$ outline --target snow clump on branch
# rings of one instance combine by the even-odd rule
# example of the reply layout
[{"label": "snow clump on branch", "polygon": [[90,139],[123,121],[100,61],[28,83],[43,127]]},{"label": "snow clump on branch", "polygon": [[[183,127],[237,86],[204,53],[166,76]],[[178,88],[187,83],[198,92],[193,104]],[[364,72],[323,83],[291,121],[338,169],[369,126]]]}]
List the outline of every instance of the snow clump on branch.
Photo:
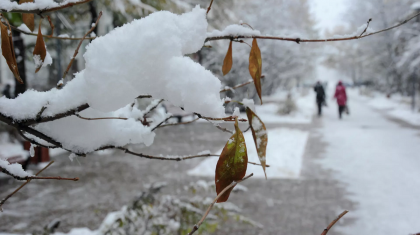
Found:
[{"label": "snow clump on branch", "polygon": [[191,12],[179,15],[163,11],[154,13],[145,18],[134,21],[112,31],[107,35],[94,39],[85,52],[86,68],[80,72],[60,90],[55,88],[45,92],[29,90],[14,99],[0,98],[0,113],[17,121],[53,116],[76,108],[87,103],[91,108],[80,112],[81,116],[90,118],[111,117],[122,117],[128,120],[108,120],[86,121],[75,116],[71,116],[35,125],[35,129],[61,143],[64,148],[81,154],[90,152],[104,146],[123,146],[127,144],[137,144],[152,145],[155,134],[151,130],[153,126],[165,120],[167,115],[159,115],[154,118],[150,127],[139,121],[146,112],[129,105],[140,95],[150,94],[156,99],[165,99],[188,112],[194,112],[213,117],[224,117],[223,103],[219,94],[221,83],[212,73],[185,55],[193,53],[201,49],[205,41],[207,28],[206,11],[197,6]]},{"label": "snow clump on branch", "polygon": [[114,30],[104,37],[99,37],[87,46],[87,51],[84,56],[86,60],[86,68],[84,72],[84,78],[89,88],[88,102],[93,108],[107,112],[117,109],[130,102],[140,94],[149,94],[156,98],[162,98],[190,112],[195,112],[210,116],[220,117],[224,116],[223,104],[219,94],[221,83],[211,72],[189,58],[182,55],[193,53],[201,49],[206,38],[207,25],[206,12],[197,6],[190,12],[179,16],[165,11],[152,14],[144,19],[134,21]]}]

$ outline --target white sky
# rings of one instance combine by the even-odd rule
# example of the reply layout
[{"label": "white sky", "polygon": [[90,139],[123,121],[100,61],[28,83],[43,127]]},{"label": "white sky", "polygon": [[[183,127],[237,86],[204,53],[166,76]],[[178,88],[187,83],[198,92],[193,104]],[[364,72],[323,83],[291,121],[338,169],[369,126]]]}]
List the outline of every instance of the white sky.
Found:
[{"label": "white sky", "polygon": [[342,19],[343,14],[346,10],[349,0],[310,0],[309,3],[310,3],[311,11],[318,23],[317,26],[322,32],[326,29],[332,29],[334,26],[347,23]]}]

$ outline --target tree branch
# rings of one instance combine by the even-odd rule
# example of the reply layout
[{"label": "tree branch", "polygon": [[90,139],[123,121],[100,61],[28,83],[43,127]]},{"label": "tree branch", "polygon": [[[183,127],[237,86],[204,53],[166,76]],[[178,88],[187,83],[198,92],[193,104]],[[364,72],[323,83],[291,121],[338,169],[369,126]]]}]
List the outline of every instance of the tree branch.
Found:
[{"label": "tree branch", "polygon": [[359,37],[363,35],[366,31],[368,29],[369,25],[372,20],[371,18],[367,21],[367,25],[364,30],[359,36]]},{"label": "tree branch", "polygon": [[212,3],[213,5],[213,0],[211,0],[210,4],[207,10],[206,15],[208,14],[211,9]]},{"label": "tree branch", "polygon": [[[196,115],[200,118],[207,120],[218,121],[235,121],[235,117],[231,116],[226,117],[222,118],[215,118],[202,116],[201,114],[195,113],[194,114]],[[243,122],[247,122],[247,120],[245,119],[238,119],[238,121]]]},{"label": "tree branch", "polygon": [[83,117],[78,114],[75,114],[75,116],[81,119],[88,120],[102,120],[115,119],[124,120],[128,120],[128,118],[114,117],[109,117],[93,118],[89,118]]},{"label": "tree branch", "polygon": [[34,9],[30,10],[14,9],[10,10],[0,9],[0,12],[4,12],[23,13],[32,13],[40,15],[42,14],[56,11],[71,7],[78,5],[87,3],[93,0],[84,0],[77,2],[73,2],[63,5],[51,8],[45,9]]},{"label": "tree branch", "polygon": [[[65,37],[61,37],[49,35],[42,35],[43,37],[48,38],[64,40],[91,40],[97,38],[95,37],[77,38]],[[15,26],[13,26],[11,25],[12,30],[17,31],[23,34],[28,35],[36,36],[39,34],[32,33],[25,31],[22,30]]]},{"label": "tree branch", "polygon": [[192,123],[200,119],[201,118],[197,118],[191,121],[176,123],[171,123],[163,125],[161,125],[155,128],[160,128],[168,126],[171,126],[180,125]]},{"label": "tree branch", "polygon": [[286,37],[264,36],[260,36],[256,35],[252,36],[246,36],[242,35],[236,36],[229,35],[216,37],[210,37],[206,38],[205,42],[219,40],[228,40],[246,38],[251,38],[262,39],[273,40],[290,41],[295,42],[299,44],[301,42],[324,42],[343,41],[359,39],[374,35],[380,33],[391,30],[400,26],[420,15],[420,13],[418,13],[414,15],[405,20],[398,24],[391,27],[387,28],[374,32],[360,36],[347,37],[341,38],[336,38],[316,39],[312,39],[290,38]]},{"label": "tree branch", "polygon": [[[220,93],[235,89],[245,86],[254,82],[255,81],[251,80],[250,81],[237,85],[233,87],[227,88],[221,90]],[[265,78],[265,75],[263,75],[262,74],[261,79]]]},{"label": "tree branch", "polygon": [[329,224],[327,228],[325,228],[323,232],[322,231],[321,235],[326,235],[330,229],[334,226],[336,222],[342,218],[347,212],[348,214],[348,211],[346,210],[344,211],[335,219]]},{"label": "tree branch", "polygon": [[70,69],[73,62],[79,51],[79,49],[84,40],[87,36],[88,35],[94,30],[97,25],[99,21],[102,16],[102,10],[99,14],[95,23],[91,28],[84,36],[80,41],[75,51],[73,56],[70,61],[66,70],[62,78],[63,81],[66,77]]},{"label": "tree branch", "polygon": [[8,175],[9,175],[18,180],[24,180],[41,179],[46,179],[63,180],[77,181],[80,179],[78,178],[63,178],[59,176],[50,177],[46,177],[30,176],[23,177],[17,176],[13,174],[5,169],[1,167],[0,166],[0,171]]},{"label": "tree branch", "polygon": [[[125,152],[126,153],[144,158],[150,159],[161,160],[177,161],[181,161],[191,159],[196,158],[207,157],[218,156],[220,155],[208,154],[195,155],[183,157],[160,157],[148,155],[140,153],[136,153],[129,150],[125,148],[121,147],[116,147],[114,148],[119,149]],[[110,147],[109,147],[107,148],[112,148]]]},{"label": "tree branch", "polygon": [[251,174],[245,177],[241,180],[234,182],[228,186],[223,189],[217,196],[210,205],[203,216],[197,224],[195,225],[194,226],[192,230],[192,231],[188,234],[191,235],[197,231],[208,215],[210,211],[219,198],[220,197],[227,191],[232,188],[236,186],[239,183],[246,180],[254,175],[253,174],[252,172]]},{"label": "tree branch", "polygon": [[[10,194],[5,197],[1,202],[0,200],[0,209],[1,213],[3,211],[2,209],[2,205],[11,197],[27,184],[32,180],[30,179],[28,179],[27,182],[24,183],[18,188]],[[51,161],[51,162],[37,173],[36,172],[36,176],[37,176],[50,166],[50,165],[54,163],[54,161]]]}]

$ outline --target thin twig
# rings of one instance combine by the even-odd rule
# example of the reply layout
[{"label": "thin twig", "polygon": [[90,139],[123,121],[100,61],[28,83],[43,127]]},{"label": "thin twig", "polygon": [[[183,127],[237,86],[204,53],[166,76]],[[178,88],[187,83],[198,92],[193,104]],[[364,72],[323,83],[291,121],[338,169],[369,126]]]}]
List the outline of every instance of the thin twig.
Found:
[{"label": "thin twig", "polygon": [[0,166],[0,171],[18,180],[25,180],[42,179],[46,179],[63,180],[77,181],[80,179],[78,178],[65,178],[58,176],[51,177],[47,177],[29,176],[23,177],[17,176],[13,174],[7,170],[1,167]]},{"label": "thin twig", "polygon": [[88,120],[102,120],[115,119],[124,120],[128,120],[128,118],[114,117],[109,117],[93,118],[89,118],[83,117],[78,114],[75,114],[75,116],[81,119]]},{"label": "thin twig", "polygon": [[24,134],[20,129],[17,129],[18,133],[26,140],[28,141],[32,144],[42,147],[47,148],[59,148],[55,146],[48,146],[41,144],[38,142],[32,139],[31,139],[25,135]]},{"label": "thin twig", "polygon": [[372,20],[371,18],[367,21],[367,25],[364,30],[359,36],[360,37],[365,33],[369,26],[369,25]]},{"label": "thin twig", "polygon": [[212,3],[213,5],[213,0],[211,0],[210,4],[207,10],[206,15],[208,14],[211,9]]},{"label": "thin twig", "polygon": [[327,228],[325,228],[323,232],[322,231],[321,235],[326,235],[330,229],[334,226],[336,222],[342,218],[347,212],[348,214],[348,211],[346,210],[344,211],[335,219],[329,224]]},{"label": "thin twig", "polygon": [[[63,37],[48,35],[42,35],[43,37],[55,39],[66,40],[81,40],[84,38],[79,38]],[[25,31],[24,31],[20,29],[15,26],[11,26],[12,30],[17,31],[19,32],[27,35],[38,36],[38,34],[32,33]],[[83,39],[86,40],[91,40],[97,38],[95,37],[87,37]]]},{"label": "thin twig", "polygon": [[48,37],[52,38],[54,33],[54,24],[53,24],[51,19],[50,16],[47,16],[47,18],[49,22],[51,29],[51,35]]},{"label": "thin twig", "polygon": [[[202,115],[198,113],[193,113],[196,115],[200,118],[207,120],[218,121],[235,121],[235,117],[231,116],[226,117],[222,118],[215,118],[202,116]],[[238,119],[238,121],[243,122],[247,122],[247,120],[245,119]]]},{"label": "thin twig", "polygon": [[229,40],[243,38],[249,38],[264,39],[273,40],[290,41],[295,42],[299,44],[301,42],[326,42],[343,41],[359,39],[374,35],[380,33],[391,30],[400,26],[420,15],[420,13],[418,13],[401,22],[391,27],[387,28],[374,32],[360,36],[347,37],[341,38],[337,38],[315,39],[310,39],[292,38],[284,37],[264,36],[260,36],[256,35],[252,36],[243,36],[245,35],[234,36],[230,35],[214,37],[210,37],[206,38],[205,42],[219,40]]},{"label": "thin twig", "polygon": [[143,119],[144,118],[159,106],[159,104],[161,104],[164,100],[165,99],[161,99],[160,101],[159,99],[159,102],[151,108],[150,107],[149,111],[148,111],[143,115]]},{"label": "thin twig", "polygon": [[203,216],[197,224],[195,225],[194,226],[192,230],[189,234],[190,235],[191,235],[197,231],[208,215],[210,211],[214,205],[217,201],[225,192],[234,187],[239,183],[246,180],[254,175],[253,174],[252,172],[251,174],[245,177],[241,180],[234,182],[228,186],[223,189],[217,196],[210,205]]},{"label": "thin twig", "polygon": [[249,27],[253,30],[255,29],[247,23],[241,23],[241,25],[245,25]]},{"label": "thin twig", "polygon": [[151,131],[153,131],[160,127],[163,123],[167,122],[169,119],[173,117],[172,115],[166,118],[166,119],[161,122],[156,126],[154,128],[153,127]]},{"label": "thin twig", "polygon": [[5,12],[24,13],[32,13],[40,15],[42,14],[60,10],[71,7],[77,5],[83,4],[91,1],[93,0],[81,0],[83,1],[76,2],[72,2],[61,6],[45,9],[36,9],[28,10],[16,9],[8,10],[4,9],[0,9],[0,12]]},{"label": "thin twig", "polygon": [[79,49],[82,44],[84,40],[87,36],[88,35],[93,31],[98,24],[99,21],[102,15],[102,10],[99,14],[95,23],[91,28],[84,36],[80,41],[75,51],[73,56],[70,61],[66,70],[62,78],[64,80],[66,77],[71,67],[71,66],[79,51]]},{"label": "thin twig", "polygon": [[[7,197],[3,199],[0,203],[0,209],[1,213],[3,211],[2,209],[2,205],[11,197],[27,184],[32,180],[30,179],[29,179],[18,188],[10,194],[6,196]],[[51,161],[49,164],[42,169],[36,173],[36,177],[37,176],[50,166],[50,165],[54,163],[54,161]]]},{"label": "thin twig", "polygon": [[[258,163],[250,162],[248,160],[248,164],[256,165],[260,166],[262,165]],[[270,165],[265,165],[266,167],[270,167]]]},{"label": "thin twig", "polygon": [[201,118],[197,118],[195,119],[190,121],[177,123],[171,123],[163,125],[162,125],[156,128],[163,128],[161,127],[171,126],[180,125],[192,123],[200,119]]},{"label": "thin twig", "polygon": [[231,134],[235,133],[233,131],[226,128],[221,127],[221,126],[216,123],[211,122],[210,120],[205,120],[207,121],[214,125],[215,127],[224,132],[226,132]]},{"label": "thin twig", "polygon": [[[220,93],[235,89],[245,86],[254,82],[255,81],[251,80],[250,81],[237,85],[236,86],[227,88],[220,90]],[[265,75],[263,75],[262,74],[261,79],[265,78]]]},{"label": "thin twig", "polygon": [[182,157],[161,157],[148,155],[140,153],[136,153],[129,150],[125,148],[121,147],[115,147],[125,152],[126,153],[137,156],[150,159],[162,160],[177,161],[187,160],[189,159],[205,157],[219,156],[220,155],[209,154],[205,154],[197,155]]}]

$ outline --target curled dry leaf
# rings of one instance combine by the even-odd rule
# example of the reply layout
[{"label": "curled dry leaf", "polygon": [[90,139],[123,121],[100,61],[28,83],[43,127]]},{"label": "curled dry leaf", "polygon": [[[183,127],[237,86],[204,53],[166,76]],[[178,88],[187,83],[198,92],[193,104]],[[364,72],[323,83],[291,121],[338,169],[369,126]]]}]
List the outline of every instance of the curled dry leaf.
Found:
[{"label": "curled dry leaf", "polygon": [[249,70],[250,74],[253,79],[257,92],[262,104],[261,93],[261,84],[262,64],[261,52],[260,50],[257,43],[257,41],[254,37],[252,44],[251,50],[249,58]]},{"label": "curled dry leaf", "polygon": [[[35,27],[34,18],[34,14],[27,13],[23,13],[22,16],[22,20],[25,25],[32,31],[30,32],[34,31]],[[20,4],[30,2],[35,2],[32,0],[20,0],[19,3]]]},{"label": "curled dry leaf", "polygon": [[42,19],[41,19],[39,24],[39,28],[36,42],[35,47],[33,53],[33,57],[35,61],[36,70],[35,73],[36,73],[39,71],[43,64],[46,56],[46,49],[41,30],[41,25]]},{"label": "curled dry leaf", "polygon": [[[10,29],[0,21],[1,35],[1,43],[2,53],[10,69],[19,83],[23,84],[23,80],[20,77],[17,65],[16,58],[14,50],[13,41]],[[10,35],[9,33],[10,30]]]},{"label": "curled dry leaf", "polygon": [[226,55],[224,59],[224,60],[222,68],[223,75],[226,75],[231,70],[233,62],[232,55],[232,41],[230,41],[229,47]]},{"label": "curled dry leaf", "polygon": [[[247,151],[244,137],[241,131],[238,126],[238,122],[237,117],[235,123],[235,128],[236,132],[232,135],[226,144],[219,158],[216,168],[215,182],[216,186],[217,195],[225,188],[231,184],[235,181],[241,180],[245,175],[247,167],[248,161]],[[227,201],[231,192],[233,188],[227,191],[218,199],[218,203]]]},{"label": "curled dry leaf", "polygon": [[266,170],[266,150],[268,139],[268,138],[265,125],[261,120],[251,109],[247,107],[246,110],[247,115],[249,123],[252,133],[258,156],[260,161],[263,168],[266,179],[267,179]]}]

